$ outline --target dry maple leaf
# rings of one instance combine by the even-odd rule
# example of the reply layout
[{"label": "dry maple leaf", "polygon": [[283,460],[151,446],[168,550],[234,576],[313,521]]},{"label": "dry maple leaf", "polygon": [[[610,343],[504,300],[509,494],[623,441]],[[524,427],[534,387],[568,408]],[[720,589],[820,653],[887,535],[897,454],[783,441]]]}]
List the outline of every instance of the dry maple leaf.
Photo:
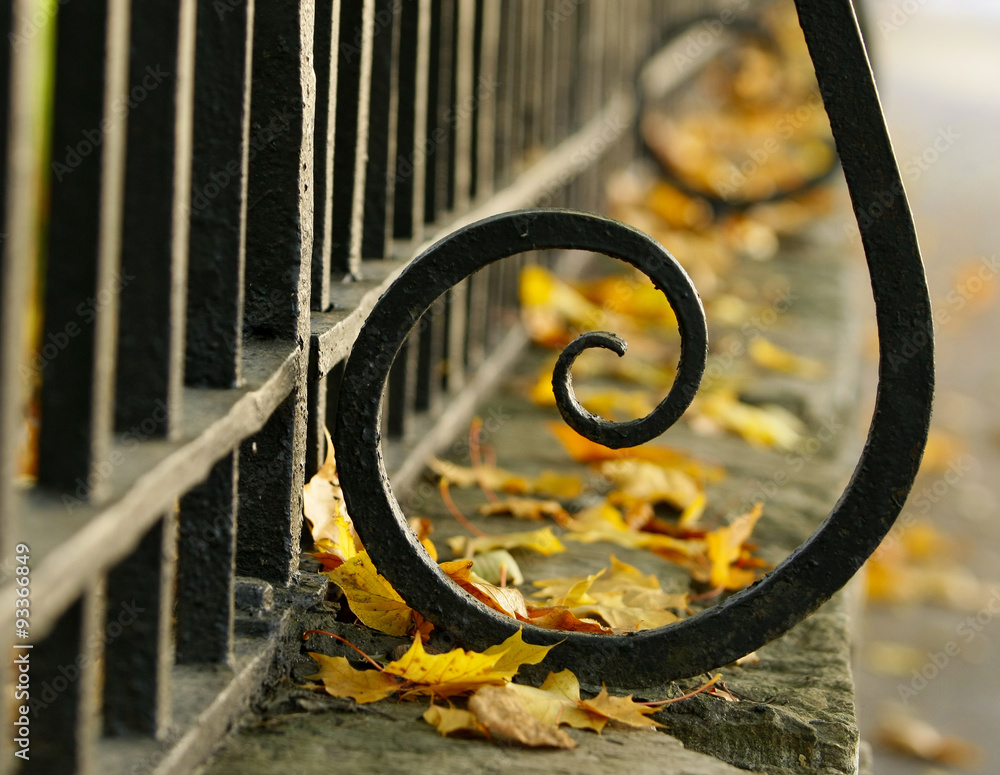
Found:
[{"label": "dry maple leaf", "polygon": [[473,693],[468,702],[469,710],[474,713],[477,721],[487,729],[491,737],[502,742],[515,743],[530,747],[543,747],[567,749],[576,747],[576,743],[554,723],[545,723],[534,716],[524,705],[520,695],[509,686],[485,686]]},{"label": "dry maple leaf", "polygon": [[495,586],[480,579],[472,572],[473,560],[460,560],[441,563],[441,569],[457,584],[486,605],[510,617],[527,617],[528,613],[523,595],[515,588]]},{"label": "dry maple leaf", "polygon": [[456,536],[448,539],[448,543],[453,552],[460,556],[469,556],[497,549],[527,549],[546,556],[557,553],[564,552],[565,548],[552,531],[551,526],[533,531],[474,537]]},{"label": "dry maple leaf", "polygon": [[649,715],[658,711],[658,707],[653,707],[634,702],[631,695],[620,697],[608,694],[606,688],[602,683],[602,690],[597,696],[589,700],[580,700],[579,707],[583,710],[605,719],[636,728],[657,728],[663,725],[649,718]]},{"label": "dry maple leaf", "polygon": [[528,488],[525,478],[515,473],[505,469],[486,465],[474,467],[468,467],[435,458],[431,458],[427,465],[429,469],[439,476],[448,480],[449,484],[459,488],[481,488],[512,493],[525,493]]},{"label": "dry maple leaf", "polygon": [[349,697],[361,704],[370,703],[384,698],[395,692],[400,687],[400,683],[394,676],[378,670],[359,670],[353,667],[346,658],[338,656],[333,657],[310,651],[309,655],[319,664],[319,672],[306,678],[321,680],[327,693],[335,697]]},{"label": "dry maple leaf", "polygon": [[499,549],[477,554],[473,559],[472,572],[488,583],[500,586],[512,585],[519,586],[524,583],[524,578],[521,570],[516,560],[507,550]]},{"label": "dry maple leaf", "polygon": [[377,571],[366,552],[361,552],[337,568],[325,574],[343,591],[353,612],[364,624],[387,634],[399,636],[406,635],[413,623],[413,611],[392,587]]},{"label": "dry maple leaf", "polygon": [[591,463],[600,463],[606,461],[641,460],[656,464],[683,472],[699,483],[717,481],[724,477],[726,471],[720,466],[708,463],[671,448],[648,444],[630,448],[615,450],[596,443],[582,436],[568,426],[557,422],[550,422],[546,424],[550,431],[563,445],[572,458],[578,462]]},{"label": "dry maple leaf", "polygon": [[543,520],[548,517],[560,525],[567,525],[571,520],[570,515],[558,501],[526,497],[510,497],[490,503],[482,504],[476,510],[481,515],[508,515],[520,519]]},{"label": "dry maple leaf", "polygon": [[578,679],[569,669],[555,673],[550,673],[541,686],[535,687],[512,683],[506,688],[519,694],[525,708],[541,722],[551,724],[563,724],[580,729],[588,729],[599,733],[607,723],[606,719],[588,712],[579,707],[581,699]]},{"label": "dry maple leaf", "polygon": [[817,360],[797,355],[774,344],[761,335],[752,340],[748,348],[748,353],[755,364],[776,371],[808,379],[818,379],[824,376],[826,369],[825,365]]},{"label": "dry maple leaf", "polygon": [[[709,532],[705,538],[708,558],[711,564],[709,583],[713,589],[740,589],[748,584],[747,574],[731,567],[740,557],[742,547],[749,537],[762,514],[763,504],[758,502],[751,511],[738,517],[728,526]],[[749,580],[753,580],[753,572],[749,573]]]},{"label": "dry maple leaf", "polygon": [[468,710],[451,706],[447,707],[431,705],[423,715],[423,719],[433,726],[444,736],[461,732],[471,736],[484,737],[488,735],[485,728],[477,719],[474,713]]},{"label": "dry maple leaf", "polygon": [[506,640],[480,653],[457,648],[443,654],[427,654],[419,637],[415,638],[409,650],[399,659],[385,666],[384,672],[398,676],[412,686],[404,692],[407,697],[427,694],[440,697],[448,697],[473,691],[484,685],[496,685],[508,683],[522,665],[539,663],[553,646],[538,646],[523,642],[520,630]]},{"label": "dry maple leaf", "polygon": [[570,527],[571,532],[565,536],[567,540],[585,543],[592,543],[600,541],[611,543],[628,548],[643,548],[662,553],[672,553],[678,556],[696,557],[704,555],[704,541],[697,539],[679,539],[668,535],[635,530],[629,527],[619,510],[605,500],[581,511],[574,516],[574,522]]},{"label": "dry maple leaf", "polygon": [[525,621],[547,629],[608,634],[614,633],[612,629],[594,620],[588,620],[577,617],[570,609],[563,607],[535,606],[528,604],[528,616]]},{"label": "dry maple leaf", "polygon": [[322,467],[303,488],[303,513],[310,526],[311,535],[318,550],[317,557],[323,562],[325,567],[332,567],[351,558],[362,548],[346,508],[336,469],[333,444],[328,431],[324,430],[327,442],[327,455]]},{"label": "dry maple leaf", "polygon": [[702,422],[707,421],[722,429],[737,434],[753,445],[773,447],[782,450],[792,450],[799,444],[805,431],[805,427],[801,420],[787,410],[777,405],[756,406],[741,402],[732,389],[717,389],[697,397],[691,407],[692,418]]},{"label": "dry maple leaf", "polygon": [[609,501],[615,505],[626,505],[637,502],[652,503],[666,503],[682,510],[694,504],[703,492],[698,481],[681,470],[643,460],[614,460],[601,463],[599,469],[602,474],[615,484],[617,489],[609,495]]},{"label": "dry maple leaf", "polygon": [[590,576],[546,579],[534,582],[540,589],[534,594],[549,604],[569,607],[573,615],[582,620],[601,620],[615,631],[629,631],[659,627],[679,620],[675,611],[684,611],[689,600],[685,594],[664,593],[656,576],[643,574],[636,568],[611,556],[612,566]]}]

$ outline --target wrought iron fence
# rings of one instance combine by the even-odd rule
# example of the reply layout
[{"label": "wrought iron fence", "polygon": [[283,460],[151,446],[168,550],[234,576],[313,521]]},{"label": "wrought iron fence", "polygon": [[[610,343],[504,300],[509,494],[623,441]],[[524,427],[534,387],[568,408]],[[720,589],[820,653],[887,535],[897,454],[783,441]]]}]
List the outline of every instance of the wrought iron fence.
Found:
[{"label": "wrought iron fence", "polygon": [[[153,3],[12,1],[3,9],[0,59],[3,241],[0,281],[0,553],[4,559],[0,617],[20,660],[3,673],[2,697],[28,709],[0,761],[0,772],[189,772],[281,668],[280,645],[297,610],[323,598],[323,577],[300,571],[301,485],[323,457],[324,425],[333,425],[343,361],[374,302],[423,245],[485,216],[537,204],[598,209],[604,173],[632,154],[637,69],[687,19],[737,3],[558,0],[213,0]],[[514,307],[518,259],[510,259],[451,288],[406,341],[390,372],[382,422],[391,467],[404,484],[426,453],[445,440],[523,342],[504,325]],[[36,476],[29,484],[18,481],[26,406],[38,408]],[[714,42],[696,48],[695,60],[712,55]]]}]

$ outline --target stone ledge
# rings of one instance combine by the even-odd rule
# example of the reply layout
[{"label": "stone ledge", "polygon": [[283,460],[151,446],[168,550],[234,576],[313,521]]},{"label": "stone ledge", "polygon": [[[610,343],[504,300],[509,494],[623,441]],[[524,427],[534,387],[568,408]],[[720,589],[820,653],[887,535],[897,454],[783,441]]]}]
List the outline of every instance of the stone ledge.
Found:
[{"label": "stone ledge", "polygon": [[[415,766],[438,772],[500,771],[602,773],[608,765],[671,775],[753,771],[784,775],[854,775],[859,772],[860,741],[853,706],[854,689],[850,666],[850,587],[784,636],[758,651],[758,664],[722,667],[726,687],[740,700],[735,703],[704,695],[666,707],[656,717],[667,725],[666,733],[608,731],[602,736],[571,731],[580,747],[572,751],[526,751],[495,746],[485,742],[445,739],[420,719],[425,703],[382,703],[361,707],[296,688],[316,667],[303,651],[291,656],[291,676],[203,772],[209,775],[270,773],[279,768],[310,773],[335,767],[339,773],[412,772]],[[778,563],[821,523],[845,487],[860,448],[854,422],[860,351],[858,327],[851,314],[849,267],[842,246],[821,239],[799,241],[768,266],[745,264],[747,282],[759,283],[775,271],[788,279],[794,291],[791,304],[767,329],[765,335],[794,352],[823,359],[830,375],[818,382],[772,375],[756,380],[746,394],[755,400],[780,403],[806,419],[807,438],[817,440],[806,455],[751,448],[742,440],[726,436],[700,436],[684,425],[670,429],[663,442],[724,463],[730,475],[708,491],[715,514],[738,514],[756,499],[765,501],[765,513],[755,533],[763,558]],[[526,402],[523,389],[545,356],[527,356],[499,393],[484,403],[480,413],[507,418],[489,440],[503,466],[526,473],[552,467],[567,468],[567,459],[558,443],[539,429],[552,415]],[[595,544],[575,545],[571,554],[518,557],[527,578],[590,573],[606,565],[609,552],[662,579],[664,588],[687,588],[687,573],[648,553]],[[373,656],[386,655],[403,642],[334,621],[334,615],[315,610],[298,618],[297,627],[349,630],[351,640]],[[405,511],[433,517],[435,499],[419,487],[400,501]],[[647,700],[675,696],[701,682],[693,679],[642,692]],[[329,639],[313,638],[307,649],[348,656],[347,650]],[[474,513],[478,495],[457,491],[454,499],[466,514]],[[448,518],[436,521],[435,540],[461,531]],[[490,531],[524,529],[524,524],[490,520]],[[608,687],[627,694],[630,687]]]}]

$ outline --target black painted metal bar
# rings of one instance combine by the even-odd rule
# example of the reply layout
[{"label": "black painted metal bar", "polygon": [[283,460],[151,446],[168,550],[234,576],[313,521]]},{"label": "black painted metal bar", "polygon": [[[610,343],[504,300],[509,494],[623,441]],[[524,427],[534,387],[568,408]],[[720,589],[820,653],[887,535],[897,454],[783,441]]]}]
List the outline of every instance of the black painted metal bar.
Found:
[{"label": "black painted metal bar", "polygon": [[124,108],[128,103],[126,80],[128,61],[127,27],[128,7],[125,0],[109,0],[88,4],[70,4],[62,8],[57,22],[48,243],[45,282],[38,485],[72,495],[76,499],[100,498],[107,487],[107,477],[100,472],[107,467],[113,411],[114,364],[118,292],[127,280],[118,269],[124,163]]},{"label": "black painted metal bar", "polygon": [[399,52],[397,59],[397,72],[396,156],[394,162],[393,238],[401,240],[412,240],[421,233],[423,222],[424,185],[426,165],[427,93],[427,68],[429,59],[430,31],[430,0],[418,0],[401,5]]},{"label": "black painted metal bar", "polygon": [[196,9],[195,0],[184,0],[174,4],[138,3],[131,8],[129,83],[130,108],[127,123],[127,145],[121,253],[121,276],[130,278],[120,291],[118,348],[115,396],[115,426],[120,433],[151,420],[154,428],[147,436],[167,436],[176,431],[180,417],[184,367],[188,244]]},{"label": "black painted metal bar", "polygon": [[425,184],[425,223],[433,223],[451,209],[454,192],[452,175],[454,127],[453,117],[450,113],[453,103],[453,66],[455,42],[455,30],[456,0],[432,0],[432,10],[430,56],[428,83],[427,143],[428,148]]},{"label": "black painted metal bar", "polygon": [[475,80],[475,65],[476,0],[457,0],[455,7],[454,32],[455,37],[452,70],[452,102],[450,113],[453,130],[453,143],[450,167],[450,180],[451,192],[448,197],[453,211],[462,212],[468,208],[472,192],[472,180],[474,145],[474,123],[477,107],[474,94]]},{"label": "black painted metal bar", "polygon": [[422,232],[427,149],[427,100],[430,35],[430,0],[417,0],[402,4],[401,8],[399,49],[396,76],[397,80],[396,149],[394,170],[393,237],[400,240],[412,240]]},{"label": "black painted metal bar", "polygon": [[332,219],[330,223],[331,267],[334,272],[354,276],[360,273],[366,164],[367,137],[372,60],[372,38],[375,20],[375,0],[364,0],[360,2],[342,2],[339,31],[337,89],[337,105],[333,177]]},{"label": "black painted metal bar", "polygon": [[285,586],[292,579],[298,568],[302,521],[301,491],[304,481],[306,403],[305,396],[293,395],[280,405],[260,432],[243,442],[240,447],[239,506],[236,568],[239,575],[252,576]]},{"label": "black painted metal bar", "polygon": [[235,450],[215,465],[206,480],[181,498],[178,537],[177,597],[176,614],[176,660],[179,664],[226,663],[231,659],[233,635],[236,517],[238,506],[239,452]]},{"label": "black painted metal bar", "polygon": [[519,116],[521,94],[519,90],[519,54],[520,50],[519,23],[516,0],[502,3],[498,46],[497,85],[497,118],[495,168],[495,186],[499,188],[507,183],[512,177],[516,145],[515,132],[520,131]]},{"label": "black painted metal bar", "polygon": [[194,101],[187,301],[185,379],[187,384],[209,387],[236,387],[241,377],[248,165],[251,151],[250,128],[250,84],[255,0],[237,0],[226,4],[226,12],[220,15],[214,5],[203,2],[198,4],[195,64]]},{"label": "black painted metal bar", "polygon": [[411,427],[411,422],[414,410],[417,371],[416,366],[417,347],[415,337],[409,337],[403,344],[399,355],[390,371],[388,379],[388,390],[385,409],[386,415],[386,434],[389,439],[405,440]]},{"label": "black painted metal bar", "polygon": [[314,228],[311,279],[311,306],[313,310],[324,311],[330,306],[330,280],[334,183],[333,174],[337,103],[338,66],[340,58],[337,54],[340,38],[341,0],[317,0],[315,8],[314,59],[316,74],[316,104],[314,146]]},{"label": "black painted metal bar", "polygon": [[308,403],[305,460],[305,479],[311,478],[323,464],[326,449],[325,432],[326,405],[328,390],[325,376],[317,380],[309,380],[307,388],[307,399]]},{"label": "black painted metal bar", "polygon": [[301,342],[308,338],[309,282],[311,277],[313,178],[313,145],[315,90],[312,63],[312,4],[306,0],[277,0],[255,7],[251,108],[251,131],[263,140],[249,162],[245,319],[245,330],[250,335],[277,336]]},{"label": "black painted metal bar", "polygon": [[396,158],[398,95],[398,58],[400,35],[401,14],[399,3],[394,0],[376,0],[375,23],[372,39],[372,67],[370,85],[368,137],[361,253],[363,258],[385,258],[392,235]]},{"label": "black painted metal bar", "polygon": [[171,697],[170,674],[174,659],[173,608],[177,545],[176,514],[170,511],[145,535],[135,550],[107,575],[106,631],[104,678],[103,720],[104,734],[111,736],[143,735],[157,737],[167,734],[171,718]]},{"label": "black painted metal bar", "polygon": [[435,412],[439,409],[441,394],[441,365],[444,359],[445,350],[445,303],[443,299],[437,301],[421,319],[418,328],[418,362],[415,406],[418,411]]}]

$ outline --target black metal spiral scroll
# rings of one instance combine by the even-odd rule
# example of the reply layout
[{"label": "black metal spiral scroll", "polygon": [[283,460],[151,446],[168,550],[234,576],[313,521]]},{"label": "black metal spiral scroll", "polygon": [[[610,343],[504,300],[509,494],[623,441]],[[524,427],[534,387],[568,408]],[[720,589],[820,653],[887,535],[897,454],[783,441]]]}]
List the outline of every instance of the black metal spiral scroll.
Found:
[{"label": "black metal spiral scroll", "polygon": [[667,296],[678,318],[683,347],[676,380],[665,400],[646,419],[612,424],[585,411],[573,397],[569,368],[582,349],[598,346],[624,353],[624,343],[611,333],[597,332],[578,337],[561,355],[553,377],[558,404],[567,422],[582,435],[612,447],[635,445],[659,435],[679,417],[693,397],[704,366],[706,339],[702,306],[685,273],[663,248],[636,230],[601,217],[568,211],[534,210],[495,216],[457,231],[414,260],[378,302],[356,341],[344,372],[334,440],[338,468],[349,511],[377,568],[413,608],[468,646],[480,649],[499,642],[523,626],[525,640],[541,644],[561,643],[538,668],[542,671],[569,667],[585,682],[640,688],[696,674],[729,663],[784,633],[845,585],[890,529],[913,483],[926,440],[933,389],[931,310],[915,233],[867,59],[850,0],[796,0],[799,16],[811,53],[860,228],[874,294],[880,346],[879,387],[867,442],[850,482],[826,519],[811,537],[765,577],[719,605],[663,628],[613,636],[548,630],[518,622],[482,605],[449,581],[414,538],[387,482],[379,445],[379,405],[391,363],[410,329],[442,293],[486,264],[518,252],[542,248],[582,248],[619,258],[643,270]]}]

